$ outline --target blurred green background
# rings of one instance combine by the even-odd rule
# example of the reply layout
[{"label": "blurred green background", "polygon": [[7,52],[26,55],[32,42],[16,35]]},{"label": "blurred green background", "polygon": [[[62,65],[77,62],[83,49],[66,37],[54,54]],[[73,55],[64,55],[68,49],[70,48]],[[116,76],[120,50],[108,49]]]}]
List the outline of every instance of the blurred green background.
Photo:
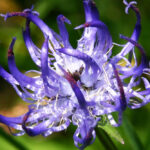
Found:
[{"label": "blurred green background", "polygon": [[[56,21],[57,15],[62,14],[66,16],[72,23],[72,25],[66,25],[70,36],[70,41],[75,48],[78,40],[81,36],[82,30],[76,31],[73,29],[78,25],[84,23],[84,12],[82,2],[82,0],[22,0],[0,0],[0,13],[5,13],[15,11],[21,11],[26,8],[30,8],[34,4],[34,9],[40,13],[40,18],[44,20],[47,24],[57,32],[58,32]],[[124,114],[123,123],[121,127],[117,128],[121,135],[124,140],[125,144],[123,145],[117,141],[113,138],[110,139],[115,143],[115,147],[112,143],[112,149],[127,150],[125,149],[134,150],[150,150],[150,144],[149,140],[150,136],[150,104],[137,110],[133,110],[127,109]],[[15,150],[19,149],[36,150],[76,150],[76,149],[73,143],[73,138],[72,136],[75,130],[72,126],[68,128],[68,130],[63,132],[54,134],[46,138],[40,136],[34,137],[30,137],[26,135],[21,137],[14,137],[9,135],[7,128],[2,125],[1,126],[5,128],[0,128],[0,150]],[[8,71],[7,62],[7,50],[11,41],[12,37],[18,37],[14,48],[16,64],[21,71],[24,72],[31,69],[37,69],[35,65],[32,61],[26,49],[25,45],[23,41],[22,32],[25,23],[25,19],[18,17],[8,19],[5,23],[1,17],[0,20],[0,64]],[[105,22],[108,27],[113,38],[113,41],[117,43],[124,43],[126,42],[118,38],[120,33],[127,36],[130,36],[133,30],[136,20],[135,14],[130,10],[128,15],[124,13],[125,6],[123,5],[122,0],[95,0],[97,6],[100,12],[101,20]],[[18,97],[12,87],[5,82],[1,77],[0,79],[0,114],[8,116],[15,116],[20,115],[27,111],[27,104],[23,103]],[[147,56],[150,60],[149,44],[150,40],[150,0],[138,0],[138,6],[140,10],[142,18],[142,31],[139,42],[144,48],[146,51]],[[105,140],[105,136],[103,137],[101,133],[101,141],[99,141],[97,137],[93,145],[89,146],[87,150],[100,150],[110,149],[110,147],[106,147]],[[37,46],[41,47],[43,40],[43,36],[39,29],[32,24],[32,37]],[[120,51],[118,49],[114,49],[113,52],[114,54]],[[140,60],[140,55],[137,50],[138,56]]]}]

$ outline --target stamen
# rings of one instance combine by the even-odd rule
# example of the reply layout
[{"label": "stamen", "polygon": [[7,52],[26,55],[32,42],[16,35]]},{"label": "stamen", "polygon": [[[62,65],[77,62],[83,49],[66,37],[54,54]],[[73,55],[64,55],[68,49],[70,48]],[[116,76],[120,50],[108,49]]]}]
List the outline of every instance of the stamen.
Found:
[{"label": "stamen", "polygon": [[107,84],[109,85],[107,86],[111,86],[111,83],[110,82],[107,74],[104,67],[105,67],[106,63],[102,65],[102,68],[104,72]]},{"label": "stamen", "polygon": [[108,50],[106,53],[106,56],[110,51],[111,53],[112,48],[113,50],[114,45],[112,45]]},{"label": "stamen", "polygon": [[58,97],[60,95],[58,94],[57,93],[54,106],[55,110],[57,110]]}]

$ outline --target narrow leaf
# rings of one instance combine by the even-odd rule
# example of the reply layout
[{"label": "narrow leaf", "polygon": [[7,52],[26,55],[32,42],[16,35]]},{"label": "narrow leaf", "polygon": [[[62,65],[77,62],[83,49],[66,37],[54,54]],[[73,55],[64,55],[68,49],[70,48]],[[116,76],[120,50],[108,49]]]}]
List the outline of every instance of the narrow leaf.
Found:
[{"label": "narrow leaf", "polygon": [[112,126],[111,125],[107,123],[108,124],[103,125],[105,126],[99,125],[98,127],[103,129],[108,135],[114,138],[119,142],[122,144],[124,144],[124,141],[117,128]]}]

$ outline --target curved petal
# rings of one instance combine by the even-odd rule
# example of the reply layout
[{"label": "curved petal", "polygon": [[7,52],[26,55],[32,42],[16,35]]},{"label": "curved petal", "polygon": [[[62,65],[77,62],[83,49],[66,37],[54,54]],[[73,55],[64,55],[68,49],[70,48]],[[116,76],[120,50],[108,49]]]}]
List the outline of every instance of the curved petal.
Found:
[{"label": "curved petal", "polygon": [[10,45],[8,52],[8,66],[10,71],[13,76],[19,83],[20,84],[23,86],[24,86],[32,90],[35,90],[35,88],[40,86],[41,85],[37,85],[36,82],[38,79],[33,78],[25,76],[25,75],[20,72],[16,66],[14,58],[13,49],[14,44],[16,39],[14,37]]},{"label": "curved petal", "polygon": [[[55,94],[53,93],[57,94],[58,91],[58,87],[54,86],[56,78],[55,79],[52,75],[51,77],[50,70],[50,68],[48,66],[48,36],[47,38],[43,44],[41,52],[41,65],[42,77],[45,89],[46,89],[46,92],[50,94],[49,97],[52,93]],[[51,84],[49,83],[50,81],[51,83]]]},{"label": "curved petal", "polygon": [[4,69],[0,66],[0,76],[4,78],[8,83],[13,84],[18,84],[18,83],[12,75],[10,74]]},{"label": "curved petal", "polygon": [[127,104],[125,95],[122,82],[119,76],[119,74],[114,64],[112,64],[114,71],[114,72],[117,82],[119,88],[120,96],[120,105],[123,112],[126,108]]},{"label": "curved petal", "polygon": [[30,93],[25,90],[24,87],[22,87],[20,88],[24,91],[22,91],[18,88],[19,84],[11,74],[10,74],[6,71],[0,66],[0,76],[2,76],[11,86],[12,84],[12,86],[15,90],[18,95],[25,101],[29,103],[32,103],[36,101],[34,100],[28,100],[28,98],[32,98],[31,97]]},{"label": "curved petal", "polygon": [[141,64],[137,67],[137,66],[130,68],[132,69],[128,69],[125,71],[122,69],[120,69],[119,73],[122,73],[124,75],[123,78],[127,78],[127,77],[131,76],[131,75],[136,77],[141,75],[143,73],[144,67],[145,69],[148,65],[148,62],[146,56],[146,55],[143,48],[135,41],[129,38],[122,35],[121,34],[121,38],[127,40],[128,41],[138,48],[142,56]]},{"label": "curved petal", "polygon": [[31,11],[25,11],[21,12],[16,12],[8,13],[5,15],[2,16],[6,19],[10,17],[19,16],[26,18],[30,21],[34,23],[34,24],[38,26],[43,33],[43,34],[48,36],[52,43],[55,49],[56,49],[60,48],[60,44],[58,42],[55,37],[56,33],[54,35],[54,31],[47,26],[38,16]]},{"label": "curved petal", "polygon": [[82,150],[86,147],[94,142],[96,135],[95,137],[95,133],[94,129],[97,124],[97,123],[99,120],[99,119],[98,117],[95,121],[93,118],[88,118],[84,120],[82,120],[78,126],[77,130],[75,132],[73,137],[74,139],[75,146]]},{"label": "curved petal", "polygon": [[[137,42],[138,41],[141,30],[141,19],[140,14],[138,8],[134,7],[136,6],[130,5],[130,7],[136,14],[137,19],[135,27],[131,37],[131,39]],[[127,42],[121,51],[117,56],[122,55],[120,56],[124,56],[131,51],[134,47],[134,45],[132,43],[128,42]],[[127,5],[128,7],[128,4]]]},{"label": "curved petal", "polygon": [[[107,27],[102,21],[98,20],[99,21],[86,22],[86,23],[79,26],[74,29],[77,29],[89,27],[96,27],[97,29],[97,30],[94,36],[96,37],[89,37],[89,41],[90,40],[94,39],[95,44],[93,48],[93,55],[99,55],[98,52],[99,54],[101,50],[102,51],[104,55],[108,50],[109,49],[110,49],[112,45],[112,39]],[[91,42],[88,44],[91,45]]]},{"label": "curved petal", "polygon": [[11,127],[17,130],[21,130],[22,131],[23,130],[21,125],[24,115],[17,117],[7,117],[0,115],[0,123],[2,123],[8,126],[9,127]]},{"label": "curved petal", "polygon": [[87,22],[95,20],[99,20],[100,16],[99,17],[99,13],[94,2],[95,1],[89,0],[83,0],[84,9],[85,13],[86,22]]},{"label": "curved petal", "polygon": [[60,14],[57,18],[57,22],[60,34],[61,38],[62,36],[62,42],[63,40],[64,47],[71,47],[70,43],[69,42],[69,36],[67,30],[65,26],[65,23],[71,24],[70,20],[68,20],[65,16],[61,15]]},{"label": "curved petal", "polygon": [[23,32],[23,35],[26,46],[29,52],[32,59],[36,65],[40,67],[41,66],[41,62],[39,58],[40,58],[40,53],[38,51],[38,47],[35,46],[31,39],[30,34],[29,23],[28,20],[26,24],[26,28]]}]

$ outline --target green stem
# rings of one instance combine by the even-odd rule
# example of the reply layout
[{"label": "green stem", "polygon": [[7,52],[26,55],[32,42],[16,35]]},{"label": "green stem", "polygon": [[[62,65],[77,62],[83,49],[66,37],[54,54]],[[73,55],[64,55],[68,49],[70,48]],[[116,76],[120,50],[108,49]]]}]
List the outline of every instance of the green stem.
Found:
[{"label": "green stem", "polygon": [[98,138],[106,150],[117,150],[117,148],[110,137],[109,136],[103,129],[97,128],[96,129],[96,134]]},{"label": "green stem", "polygon": [[20,150],[27,150],[27,148],[19,142],[14,139],[11,135],[9,135],[2,130],[4,129],[0,129],[0,134],[4,139],[10,143],[15,147]]},{"label": "green stem", "polygon": [[137,150],[143,150],[144,149],[143,145],[140,140],[138,136],[134,130],[131,124],[125,115],[124,114],[123,123],[122,125],[125,132],[125,134],[132,147],[132,149]]}]

